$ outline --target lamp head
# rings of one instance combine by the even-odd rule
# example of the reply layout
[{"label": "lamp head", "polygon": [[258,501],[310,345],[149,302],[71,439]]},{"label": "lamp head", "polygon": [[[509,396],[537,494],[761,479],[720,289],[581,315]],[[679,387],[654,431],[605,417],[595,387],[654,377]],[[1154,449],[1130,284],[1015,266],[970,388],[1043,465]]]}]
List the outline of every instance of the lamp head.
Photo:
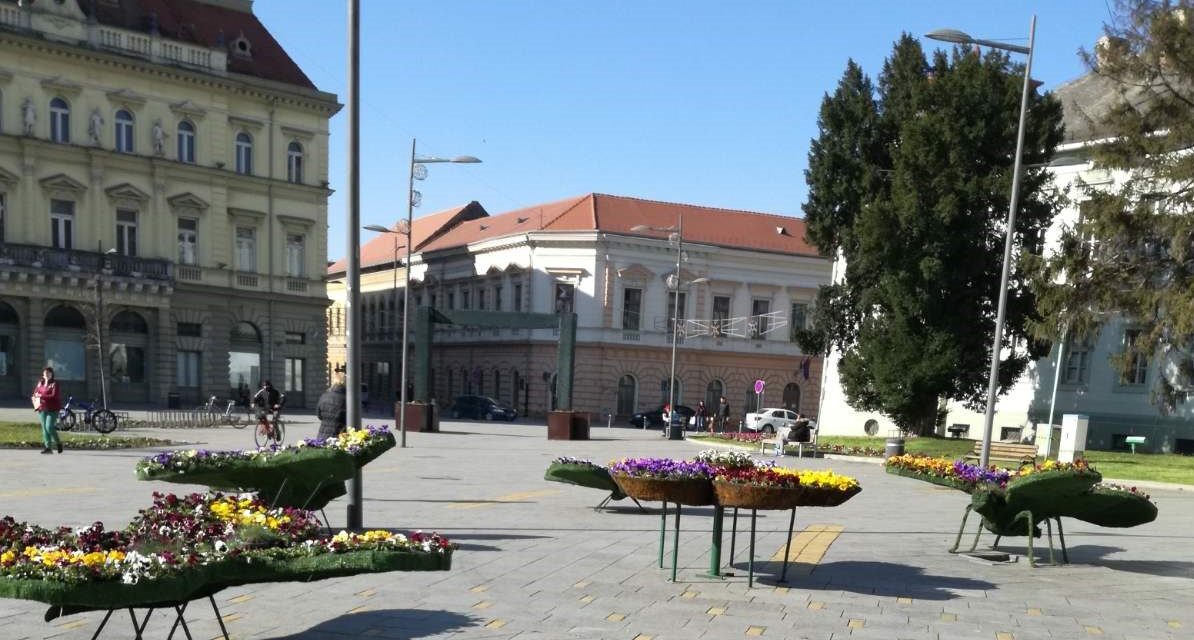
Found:
[{"label": "lamp head", "polygon": [[455,163],[481,163],[482,161],[478,158],[468,155],[464,155],[462,156],[458,156],[450,160],[450,162]]},{"label": "lamp head", "polygon": [[928,38],[935,40],[960,44],[971,44],[975,40],[968,34],[959,30],[953,29],[937,29],[924,35]]},{"label": "lamp head", "polygon": [[363,229],[379,233],[390,233],[393,231],[389,229],[380,225],[372,224],[368,225],[364,225]]}]

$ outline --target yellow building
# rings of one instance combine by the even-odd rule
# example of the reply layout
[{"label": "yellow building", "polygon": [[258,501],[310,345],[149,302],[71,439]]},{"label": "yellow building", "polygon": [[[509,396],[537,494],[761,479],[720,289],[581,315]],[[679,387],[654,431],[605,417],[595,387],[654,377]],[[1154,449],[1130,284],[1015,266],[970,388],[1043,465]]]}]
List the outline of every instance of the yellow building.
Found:
[{"label": "yellow building", "polygon": [[90,398],[100,397],[101,352],[110,398],[117,405],[177,401],[192,406],[209,396],[232,397],[268,378],[287,392],[289,405],[311,404],[326,380],[325,286],[328,179],[328,120],[340,108],[335,96],[318,90],[252,13],[250,0],[156,0],[151,11],[138,0],[61,0],[18,3],[0,0],[0,398],[27,397],[43,365],[53,365],[67,393]]}]

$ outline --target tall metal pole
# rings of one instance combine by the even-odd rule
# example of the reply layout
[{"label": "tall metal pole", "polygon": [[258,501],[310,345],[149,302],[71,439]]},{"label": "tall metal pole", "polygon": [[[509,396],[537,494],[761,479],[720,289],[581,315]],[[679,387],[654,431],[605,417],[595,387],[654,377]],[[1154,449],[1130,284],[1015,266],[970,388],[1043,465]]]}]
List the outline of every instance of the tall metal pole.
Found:
[{"label": "tall metal pole", "polygon": [[674,289],[673,318],[671,348],[671,371],[669,379],[669,413],[667,427],[668,431],[667,436],[671,438],[671,429],[674,422],[675,404],[675,381],[678,323],[680,285],[681,281],[682,241],[682,229],[683,217],[679,214],[676,235],[677,252],[676,257],[676,268],[673,281]]},{"label": "tall metal pole", "polygon": [[1021,177],[1022,155],[1025,136],[1026,119],[1031,83],[1030,79],[1033,59],[1036,18],[1035,14],[1031,19],[1028,47],[1028,57],[1025,69],[1017,137],[1017,143],[1013,171],[1013,182],[1006,229],[1004,253],[991,360],[989,383],[980,460],[980,465],[985,469],[989,464],[990,449],[998,387],[998,377],[1004,325],[1009,276],[1011,268],[1016,215],[1018,206]]},{"label": "tall metal pole", "polygon": [[[417,139],[412,138],[411,154],[408,177],[406,246],[407,248],[404,280],[403,299],[401,371],[401,386],[400,397],[401,409],[399,413],[400,447],[406,448],[406,416],[408,356],[409,299],[413,222],[413,193],[414,173]],[[424,410],[430,410],[429,406]]]},{"label": "tall metal pole", "polygon": [[389,337],[391,341],[391,356],[388,373],[389,386],[394,387],[395,376],[399,364],[398,359],[397,342],[394,330],[396,323],[396,315],[398,311],[397,298],[397,279],[398,257],[398,236],[395,232],[394,237],[393,259],[392,268],[391,315]]},{"label": "tall metal pole", "polygon": [[1046,428],[1049,430],[1046,435],[1045,442],[1049,445],[1043,455],[1047,458],[1052,450],[1052,429],[1059,383],[1062,376],[1062,369],[1069,327],[1068,321],[1063,330],[1058,347],[1058,352],[1052,388],[1049,413]]},{"label": "tall metal pole", "polygon": [[[98,356],[99,374],[101,389],[101,397],[104,409],[108,409],[108,400],[106,386],[105,368],[104,365],[105,353],[103,345],[103,331],[104,319],[102,293],[102,283],[101,276],[97,273],[96,280],[96,331]],[[104,260],[103,255],[100,260]]]},{"label": "tall metal pole", "polygon": [[[360,329],[361,324],[360,293],[360,260],[359,159],[359,0],[348,0],[348,87],[347,94],[348,164],[347,189],[348,225],[346,283],[348,328],[346,337],[347,429],[359,430],[361,426],[360,383],[361,365],[360,358],[361,352]],[[347,512],[347,527],[351,530],[363,529],[362,506],[362,476],[359,467],[350,482]]]}]

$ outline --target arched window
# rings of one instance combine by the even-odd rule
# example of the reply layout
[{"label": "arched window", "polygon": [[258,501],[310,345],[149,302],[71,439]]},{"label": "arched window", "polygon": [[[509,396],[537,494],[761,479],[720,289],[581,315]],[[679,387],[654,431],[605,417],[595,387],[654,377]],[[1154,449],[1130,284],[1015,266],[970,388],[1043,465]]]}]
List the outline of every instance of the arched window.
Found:
[{"label": "arched window", "polygon": [[146,377],[146,356],[148,345],[148,324],[139,314],[126,310],[115,315],[110,324],[111,341],[108,346],[109,370],[115,384],[144,384]]},{"label": "arched window", "polygon": [[246,402],[261,381],[260,361],[261,357],[261,334],[255,326],[248,322],[237,322],[230,331],[229,372],[229,382],[232,396]]},{"label": "arched window", "polygon": [[44,326],[48,328],[82,329],[86,329],[86,322],[83,315],[76,308],[63,305],[58,305],[46,314],[44,322]]},{"label": "arched window", "polygon": [[665,378],[660,381],[660,386],[661,404],[672,402],[676,405],[683,405],[682,382],[679,378],[675,380],[673,397],[674,395],[674,400],[670,399],[669,395],[672,390],[668,379]]},{"label": "arched window", "polygon": [[121,109],[116,112],[115,119],[115,151],[122,153],[133,153],[134,149],[134,122],[133,115],[127,110]]},{"label": "arched window", "polygon": [[67,102],[59,96],[50,101],[50,137],[51,141],[59,143],[70,143],[70,108]]},{"label": "arched window", "polygon": [[288,181],[292,183],[303,183],[303,173],[304,153],[302,145],[296,141],[292,141],[288,146],[287,177]]},{"label": "arched window", "polygon": [[126,310],[120,312],[114,316],[110,324],[110,331],[114,333],[149,334],[147,322],[143,319],[141,315],[131,311]]},{"label": "arched window", "polygon": [[18,374],[17,345],[21,343],[20,324],[20,318],[16,310],[6,302],[0,301],[0,355],[3,359],[5,366],[0,369],[0,383],[15,384]]},{"label": "arched window", "polygon": [[800,413],[801,391],[800,387],[795,383],[788,383],[784,389],[782,399],[784,408],[795,412]]},{"label": "arched window", "polygon": [[720,399],[725,393],[724,383],[718,379],[714,379],[709,382],[706,389],[705,402],[707,408],[712,412],[720,403]]},{"label": "arched window", "polygon": [[502,402],[502,382],[500,369],[494,368],[492,373],[493,375],[493,399],[499,402]]},{"label": "arched window", "polygon": [[196,131],[195,127],[190,121],[184,120],[178,123],[177,132],[177,145],[178,161],[186,163],[195,163],[195,153]]},{"label": "arched window", "polygon": [[637,382],[633,375],[627,374],[619,378],[616,405],[616,414],[623,416],[635,414],[637,395]]},{"label": "arched window", "polygon": [[86,352],[84,346],[86,331],[86,321],[82,313],[76,308],[58,304],[46,314],[43,322],[45,329],[44,349],[45,363],[55,370],[55,377],[62,381],[81,381],[86,379]]},{"label": "arched window", "polygon": [[235,139],[235,171],[240,174],[247,175],[252,175],[253,171],[252,166],[252,137],[247,133],[242,131],[238,133]]}]

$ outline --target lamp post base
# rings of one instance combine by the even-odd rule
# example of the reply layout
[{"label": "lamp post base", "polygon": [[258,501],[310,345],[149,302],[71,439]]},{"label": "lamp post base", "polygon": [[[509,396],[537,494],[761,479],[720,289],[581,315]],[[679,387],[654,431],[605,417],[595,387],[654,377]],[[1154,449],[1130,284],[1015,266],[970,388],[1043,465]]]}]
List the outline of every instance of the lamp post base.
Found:
[{"label": "lamp post base", "polygon": [[[419,403],[407,402],[405,409],[405,428],[407,432],[439,432],[439,415],[438,408],[434,405]],[[400,420],[401,403],[397,402],[394,405],[394,414],[397,425]]]}]

